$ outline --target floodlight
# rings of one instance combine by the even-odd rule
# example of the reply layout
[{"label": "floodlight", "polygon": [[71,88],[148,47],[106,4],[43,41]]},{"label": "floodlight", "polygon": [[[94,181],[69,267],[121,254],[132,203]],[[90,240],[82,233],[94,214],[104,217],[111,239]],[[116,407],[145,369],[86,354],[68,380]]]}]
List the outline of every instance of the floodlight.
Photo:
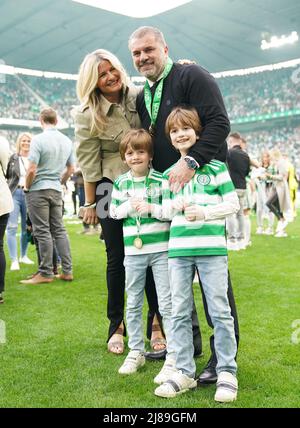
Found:
[{"label": "floodlight", "polygon": [[281,35],[280,37],[276,36],[271,36],[266,39],[261,40],[261,49],[264,50],[272,48],[275,48],[283,46],[287,44],[292,44],[298,41],[299,37],[296,31],[292,31],[289,35]]}]

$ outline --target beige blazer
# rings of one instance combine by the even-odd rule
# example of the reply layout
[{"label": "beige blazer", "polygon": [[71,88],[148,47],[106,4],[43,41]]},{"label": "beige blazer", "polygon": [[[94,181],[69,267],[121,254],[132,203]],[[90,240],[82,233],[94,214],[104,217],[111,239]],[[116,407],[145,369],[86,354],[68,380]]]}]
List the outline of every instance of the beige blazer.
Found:
[{"label": "beige blazer", "polygon": [[95,182],[107,177],[113,181],[120,175],[127,171],[128,168],[121,159],[119,152],[119,145],[122,137],[127,130],[131,128],[140,128],[141,124],[136,109],[136,103],[137,89],[134,87],[127,87],[123,92],[123,100],[121,104],[112,104],[101,95],[101,101],[103,110],[108,120],[107,127],[96,136],[91,136],[91,118],[90,109],[86,107],[77,107],[73,114],[75,125],[75,137],[77,146],[76,150],[77,160],[86,182]]},{"label": "beige blazer", "polygon": [[6,171],[9,158],[9,144],[7,140],[1,138],[0,145],[0,161],[1,165],[0,166],[0,216],[12,212],[14,207],[13,202],[12,196],[2,170]]}]

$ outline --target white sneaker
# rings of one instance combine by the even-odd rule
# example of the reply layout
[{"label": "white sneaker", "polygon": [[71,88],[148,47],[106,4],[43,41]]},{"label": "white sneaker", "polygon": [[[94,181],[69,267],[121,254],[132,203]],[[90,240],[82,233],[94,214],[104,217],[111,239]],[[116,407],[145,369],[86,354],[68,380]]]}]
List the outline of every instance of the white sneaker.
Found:
[{"label": "white sneaker", "polygon": [[21,263],[23,263],[28,265],[32,265],[35,263],[30,259],[29,259],[27,255],[24,256],[19,259],[20,264]]},{"label": "white sneaker", "polygon": [[265,236],[266,235],[273,235],[273,229],[269,227],[264,231]]},{"label": "white sneaker", "polygon": [[164,364],[162,368],[158,374],[154,379],[154,383],[160,385],[169,380],[172,375],[177,371],[175,365],[175,359],[171,357],[171,358],[167,356]]},{"label": "white sneaker", "polygon": [[224,403],[227,402],[231,402],[235,400],[236,400],[237,396],[238,386],[238,382],[236,376],[235,376],[229,372],[224,371],[219,373],[217,383],[217,389],[214,397],[215,401]]},{"label": "white sneaker", "polygon": [[258,227],[256,231],[256,234],[259,235],[263,234],[263,228],[262,227]]},{"label": "white sneaker", "polygon": [[246,249],[247,245],[246,241],[244,240],[246,239],[241,239],[243,240],[239,240],[238,239],[237,244],[239,250],[243,250]]},{"label": "white sneaker", "polygon": [[119,368],[118,373],[127,375],[135,373],[140,367],[144,366],[145,362],[145,358],[142,352],[138,351],[130,351],[127,356],[122,366]]},{"label": "white sneaker", "polygon": [[279,238],[286,237],[288,236],[286,232],[283,230],[278,232],[274,235],[274,237]]},{"label": "white sneaker", "polygon": [[173,398],[180,394],[184,393],[197,387],[197,383],[196,380],[184,374],[180,371],[176,371],[168,380],[154,390],[155,395],[166,398]]},{"label": "white sneaker", "polygon": [[278,221],[277,227],[276,229],[276,233],[279,232],[283,231],[288,224],[288,221],[286,220],[282,220],[284,221]]},{"label": "white sneaker", "polygon": [[239,251],[240,249],[236,241],[230,240],[228,240],[227,243],[227,250],[232,251]]},{"label": "white sneaker", "polygon": [[18,260],[14,260],[11,265],[11,266],[10,270],[12,271],[16,271],[20,270],[20,268]]}]

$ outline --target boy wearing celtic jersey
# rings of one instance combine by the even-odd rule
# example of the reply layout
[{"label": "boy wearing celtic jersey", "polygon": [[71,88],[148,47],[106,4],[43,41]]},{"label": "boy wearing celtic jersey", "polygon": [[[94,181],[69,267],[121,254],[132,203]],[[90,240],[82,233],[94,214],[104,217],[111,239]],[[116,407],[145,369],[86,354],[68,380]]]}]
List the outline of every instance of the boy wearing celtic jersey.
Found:
[{"label": "boy wearing celtic jersey", "polygon": [[153,273],[158,299],[159,310],[162,316],[167,342],[167,357],[163,367],[153,381],[158,384],[163,383],[175,369],[175,356],[170,347],[171,341],[171,297],[168,273],[168,259],[169,221],[163,221],[162,214],[162,174],[149,167],[153,154],[152,139],[148,132],[142,129],[131,129],[123,138],[120,145],[120,153],[122,159],[130,169],[128,172],[118,177],[113,186],[110,214],[113,219],[123,219],[123,225],[125,256],[124,262],[126,278],[127,303],[126,308],[127,327],[129,339],[128,343],[130,351],[119,371],[120,374],[132,374],[145,364],[142,322],[142,311],[147,268],[151,266]]},{"label": "boy wearing celtic jersey", "polygon": [[216,370],[218,375],[217,388],[215,401],[226,402],[235,400],[237,396],[236,361],[236,344],[233,321],[227,296],[228,278],[227,252],[225,234],[225,217],[238,211],[239,207],[237,195],[225,164],[219,161],[214,160],[200,168],[194,165],[194,159],[186,159],[188,151],[198,140],[201,129],[200,119],[195,109],[175,108],[166,120],[166,130],[174,147],[195,171],[193,178],[177,193],[172,193],[169,188],[168,175],[174,166],[165,171],[163,186],[163,215],[171,219],[169,246],[169,273],[172,301],[172,344],[176,357],[176,370],[165,383],[156,388],[155,394],[162,397],[173,397],[196,387],[195,374],[195,363],[193,357],[192,311],[193,303],[192,284],[196,268],[198,270],[206,299],[210,316],[214,327],[215,345],[218,362]]}]

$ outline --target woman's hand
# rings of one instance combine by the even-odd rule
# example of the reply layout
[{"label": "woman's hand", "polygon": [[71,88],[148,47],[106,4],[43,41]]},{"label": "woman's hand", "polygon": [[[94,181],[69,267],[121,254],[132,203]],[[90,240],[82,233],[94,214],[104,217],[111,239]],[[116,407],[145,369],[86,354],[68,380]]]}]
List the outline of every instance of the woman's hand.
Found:
[{"label": "woman's hand", "polygon": [[96,212],[96,208],[82,207],[81,208],[83,211],[82,215],[83,214],[82,218],[84,223],[91,225],[95,225],[99,223],[99,220]]}]

